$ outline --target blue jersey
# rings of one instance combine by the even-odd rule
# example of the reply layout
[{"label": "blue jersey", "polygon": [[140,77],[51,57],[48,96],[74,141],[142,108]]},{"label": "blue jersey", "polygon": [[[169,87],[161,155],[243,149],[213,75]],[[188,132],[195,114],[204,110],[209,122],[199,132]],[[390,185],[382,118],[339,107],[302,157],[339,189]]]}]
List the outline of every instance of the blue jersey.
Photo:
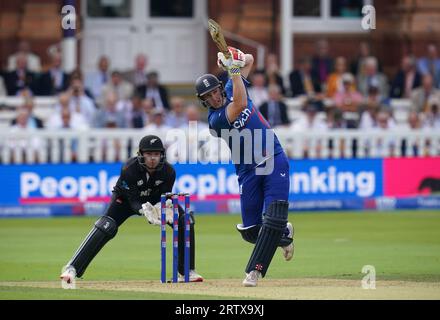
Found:
[{"label": "blue jersey", "polygon": [[273,156],[283,152],[282,148],[277,137],[266,120],[256,108],[249,96],[248,91],[249,82],[243,78],[246,89],[247,97],[247,106],[236,119],[227,119],[226,108],[232,101],[233,93],[233,85],[230,78],[225,86],[226,96],[226,103],[221,107],[216,109],[212,108],[209,109],[208,121],[210,129],[214,130],[217,136],[223,138],[227,143],[231,150],[232,158],[236,168],[236,172],[239,176],[261,164]]}]

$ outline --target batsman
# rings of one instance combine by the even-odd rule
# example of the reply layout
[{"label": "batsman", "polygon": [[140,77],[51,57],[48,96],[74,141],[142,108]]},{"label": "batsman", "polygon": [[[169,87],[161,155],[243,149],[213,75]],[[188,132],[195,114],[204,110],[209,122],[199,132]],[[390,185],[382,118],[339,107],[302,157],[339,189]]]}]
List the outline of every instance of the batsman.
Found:
[{"label": "batsman", "polygon": [[[252,67],[254,59],[251,54],[246,54],[235,48],[226,46],[217,24],[211,30],[211,36],[222,52],[218,52],[218,66],[228,71],[229,79],[225,87],[213,74],[206,74],[198,78],[195,84],[197,95],[203,105],[209,109],[208,116],[209,127],[216,136],[224,139],[229,146],[238,178],[240,194],[242,224],[238,224],[237,228],[243,239],[255,245],[245,270],[246,274],[243,285],[249,287],[257,286],[258,279],[265,276],[277,247],[281,247],[286,261],[291,260],[294,252],[293,239],[294,230],[292,225],[288,220],[289,168],[288,160],[275,134],[268,123],[256,108],[248,94],[247,88],[250,84],[246,79]],[[234,132],[239,135],[239,148],[233,145],[234,141],[233,134],[224,134]],[[247,132],[253,138],[250,146],[244,138]],[[262,150],[262,156],[257,158],[255,150],[259,146]],[[251,161],[244,161],[249,155],[251,151]],[[273,141],[268,141],[268,136]]]},{"label": "batsman", "polygon": [[[161,194],[171,192],[175,181],[176,175],[174,168],[166,160],[165,148],[160,138],[149,134],[141,139],[137,156],[130,159],[123,165],[120,176],[114,188],[112,198],[104,216],[98,219],[91,230],[64,269],[60,277],[63,282],[70,284],[77,277],[82,277],[88,266],[92,260],[109,240],[115,237],[119,227],[128,218],[133,215],[144,215],[150,224],[161,225],[161,207],[160,200]],[[184,282],[184,216],[184,209],[179,205],[178,252],[178,260],[179,282]],[[204,279],[195,270],[195,243],[194,216],[191,211],[190,216],[190,282],[200,282]],[[172,204],[170,198],[167,202],[166,214],[167,224],[172,227],[173,219]]]}]

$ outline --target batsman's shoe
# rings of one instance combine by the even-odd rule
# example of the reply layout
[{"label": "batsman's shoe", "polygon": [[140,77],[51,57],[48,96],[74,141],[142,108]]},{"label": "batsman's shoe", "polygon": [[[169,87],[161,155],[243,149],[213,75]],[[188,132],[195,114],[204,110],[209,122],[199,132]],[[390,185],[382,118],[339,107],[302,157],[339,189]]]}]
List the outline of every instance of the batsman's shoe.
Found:
[{"label": "batsman's shoe", "polygon": [[[190,270],[189,277],[189,282],[203,282],[203,277],[196,272],[194,271],[196,270]],[[185,280],[185,276],[179,273],[178,280],[178,282],[184,282]]]},{"label": "batsman's shoe", "polygon": [[[292,243],[287,246],[283,247],[282,246],[283,254],[283,255],[286,261],[290,261],[292,259],[294,252],[294,241],[292,241]],[[289,232],[287,236],[289,238],[293,239],[294,231],[293,225],[289,222],[288,221],[287,226]]]},{"label": "batsman's shoe", "polygon": [[243,281],[243,285],[246,287],[256,287],[257,285],[258,280],[261,275],[260,271],[254,270],[247,274],[245,279]]},{"label": "batsman's shoe", "polygon": [[74,267],[69,265],[64,267],[64,270],[60,276],[60,279],[64,282],[68,284],[70,284],[75,280],[76,276],[76,271]]}]

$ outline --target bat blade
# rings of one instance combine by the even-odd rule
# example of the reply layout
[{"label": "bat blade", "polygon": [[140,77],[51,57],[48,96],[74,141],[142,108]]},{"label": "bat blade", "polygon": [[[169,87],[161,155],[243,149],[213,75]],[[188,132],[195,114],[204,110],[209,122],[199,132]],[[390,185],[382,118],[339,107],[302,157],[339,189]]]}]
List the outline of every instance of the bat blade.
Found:
[{"label": "bat blade", "polygon": [[208,19],[208,26],[211,37],[216,44],[219,50],[224,54],[227,59],[231,57],[231,55],[229,51],[225,40],[221,29],[220,25],[212,19]]}]

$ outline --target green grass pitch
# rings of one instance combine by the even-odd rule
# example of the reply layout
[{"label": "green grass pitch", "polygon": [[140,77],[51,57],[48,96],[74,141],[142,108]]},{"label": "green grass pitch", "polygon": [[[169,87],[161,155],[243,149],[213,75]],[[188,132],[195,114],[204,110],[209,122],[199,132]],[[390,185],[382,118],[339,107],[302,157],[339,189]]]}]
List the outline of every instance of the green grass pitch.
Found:
[{"label": "green grass pitch", "polygon": [[[293,261],[285,262],[278,249],[265,280],[314,278],[323,279],[361,280],[364,275],[361,271],[364,265],[373,265],[376,270],[377,281],[382,280],[440,283],[440,211],[401,211],[394,212],[318,213],[300,213],[290,214],[289,219],[295,226],[295,255]],[[183,296],[170,292],[158,293],[96,290],[62,290],[58,288],[34,288],[4,285],[8,282],[57,281],[62,267],[67,262],[91,228],[96,217],[70,218],[14,219],[0,219],[0,299],[190,299],[194,298],[215,299],[224,297],[212,295],[202,296],[196,294]],[[121,226],[116,237],[110,241],[92,262],[84,276],[84,280],[103,281],[160,281],[160,227],[150,225],[141,217],[132,217]],[[234,225],[240,222],[240,215],[201,215],[196,217],[196,270],[207,279],[240,280],[244,277],[244,270],[253,246],[242,240]],[[168,236],[168,274],[171,275],[171,227]]]}]

